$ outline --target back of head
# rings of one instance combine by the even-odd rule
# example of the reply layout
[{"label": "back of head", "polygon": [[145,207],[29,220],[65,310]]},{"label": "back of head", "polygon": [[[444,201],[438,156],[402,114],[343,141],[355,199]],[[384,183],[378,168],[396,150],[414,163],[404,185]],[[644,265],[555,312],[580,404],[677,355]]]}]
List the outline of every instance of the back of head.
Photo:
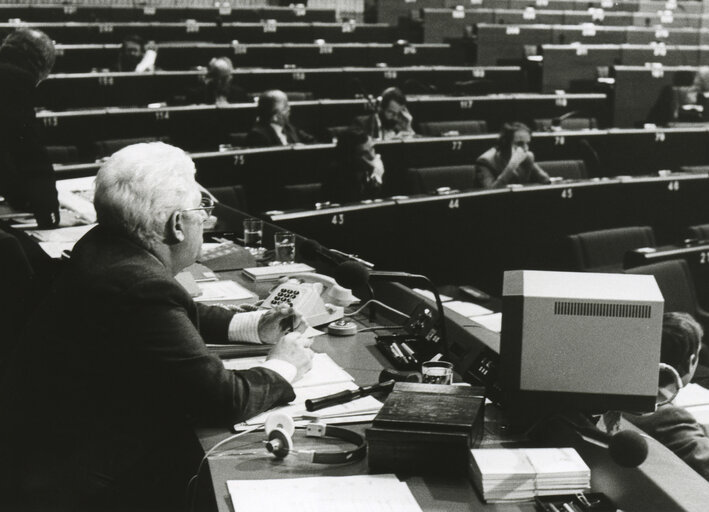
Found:
[{"label": "back of head", "polygon": [[176,210],[189,207],[191,203],[199,193],[195,179],[195,167],[193,161],[182,149],[160,142],[135,144],[124,148],[115,153],[102,165],[96,177],[96,186],[94,202],[99,224],[131,238],[148,247],[162,240],[164,227],[170,215]]},{"label": "back of head", "polygon": [[37,29],[21,28],[14,31],[7,36],[0,47],[0,60],[11,63],[30,73],[38,82],[47,77],[55,63],[56,53],[53,41],[43,32]]},{"label": "back of head", "polygon": [[709,66],[701,66],[698,70],[694,78],[694,85],[700,93],[709,92]]},{"label": "back of head", "polygon": [[399,104],[405,106],[407,103],[406,97],[403,92],[399,88],[395,87],[391,87],[384,90],[380,98],[379,103],[381,110],[386,109],[390,102],[394,101]]},{"label": "back of head", "polygon": [[227,57],[215,57],[210,60],[207,71],[207,77],[212,80],[225,80],[231,77],[234,68],[231,60]]},{"label": "back of head", "polygon": [[278,111],[278,107],[281,102],[287,102],[287,95],[282,91],[273,89],[265,92],[259,96],[256,110],[258,121],[263,124],[269,123],[272,116]]},{"label": "back of head", "polygon": [[515,133],[522,130],[526,131],[531,134],[531,129],[526,124],[519,122],[508,122],[503,124],[499,136],[498,135],[497,147],[499,151],[504,152],[511,150],[511,148]]},{"label": "back of head", "polygon": [[[690,358],[698,352],[703,335],[703,330],[701,326],[690,314],[681,312],[670,312],[664,314],[663,321],[661,343],[661,361],[675,368],[683,378],[690,370]],[[660,382],[661,385],[666,385],[666,382]],[[662,377],[667,377],[663,372]]]},{"label": "back of head", "polygon": [[366,143],[369,138],[369,135],[359,128],[348,128],[338,134],[335,152],[337,160],[343,164],[352,162],[356,154],[356,149],[361,145]]}]

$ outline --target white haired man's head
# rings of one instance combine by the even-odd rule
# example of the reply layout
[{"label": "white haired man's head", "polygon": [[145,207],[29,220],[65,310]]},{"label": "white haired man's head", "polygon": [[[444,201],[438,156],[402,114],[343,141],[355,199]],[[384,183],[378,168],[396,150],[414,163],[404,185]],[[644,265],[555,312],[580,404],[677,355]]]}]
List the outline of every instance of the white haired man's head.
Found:
[{"label": "white haired man's head", "polygon": [[183,150],[161,142],[135,144],[117,151],[104,163],[97,174],[94,203],[99,224],[137,240],[146,247],[151,247],[156,243],[165,242],[165,227],[171,216],[177,211],[198,206],[201,196],[195,177],[195,167],[193,161]]}]

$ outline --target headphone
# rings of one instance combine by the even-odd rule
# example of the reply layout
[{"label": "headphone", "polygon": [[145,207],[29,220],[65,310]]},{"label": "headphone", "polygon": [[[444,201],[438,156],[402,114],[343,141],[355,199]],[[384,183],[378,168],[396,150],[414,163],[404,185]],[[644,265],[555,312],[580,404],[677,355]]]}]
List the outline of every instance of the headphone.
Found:
[{"label": "headphone", "polygon": [[315,437],[319,438],[328,437],[340,439],[355,445],[355,448],[349,450],[321,452],[313,450],[294,450],[292,437],[295,430],[293,419],[288,415],[281,413],[272,413],[267,417],[264,425],[267,436],[266,449],[278,459],[283,459],[291,453],[307,455],[311,463],[332,464],[338,464],[359,461],[366,455],[366,442],[360,434],[344,428],[336,427],[319,422],[312,422],[306,425],[306,437]]}]

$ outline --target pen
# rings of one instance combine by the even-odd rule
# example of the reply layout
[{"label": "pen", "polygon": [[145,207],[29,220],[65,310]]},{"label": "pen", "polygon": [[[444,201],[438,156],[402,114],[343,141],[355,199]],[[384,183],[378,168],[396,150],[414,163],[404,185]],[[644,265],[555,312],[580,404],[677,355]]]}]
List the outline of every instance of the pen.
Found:
[{"label": "pen", "polygon": [[388,344],[388,349],[391,355],[396,362],[403,364],[407,364],[407,359],[403,355],[399,348],[397,352],[398,346],[395,347],[395,342],[391,342],[393,343]]},{"label": "pen", "polygon": [[305,402],[306,410],[310,412],[340,404],[346,403],[379,391],[389,391],[394,387],[394,379],[368,386],[360,387],[356,390],[347,390],[315,399],[307,399]]},{"label": "pen", "polygon": [[401,348],[408,358],[409,360],[415,364],[418,364],[418,360],[415,356],[415,352],[409,347],[409,345],[404,342],[401,342],[400,345]]}]

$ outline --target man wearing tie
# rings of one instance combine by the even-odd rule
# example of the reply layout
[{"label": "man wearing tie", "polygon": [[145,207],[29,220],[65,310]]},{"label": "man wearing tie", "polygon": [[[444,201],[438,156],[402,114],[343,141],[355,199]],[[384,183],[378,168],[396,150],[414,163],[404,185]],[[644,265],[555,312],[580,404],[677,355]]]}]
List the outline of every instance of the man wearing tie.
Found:
[{"label": "man wearing tie", "polygon": [[300,143],[310,143],[314,141],[313,137],[292,125],[290,121],[290,108],[286,94],[279,90],[273,90],[263,93],[258,100],[256,122],[247,136],[246,145],[252,147],[282,146]]}]

